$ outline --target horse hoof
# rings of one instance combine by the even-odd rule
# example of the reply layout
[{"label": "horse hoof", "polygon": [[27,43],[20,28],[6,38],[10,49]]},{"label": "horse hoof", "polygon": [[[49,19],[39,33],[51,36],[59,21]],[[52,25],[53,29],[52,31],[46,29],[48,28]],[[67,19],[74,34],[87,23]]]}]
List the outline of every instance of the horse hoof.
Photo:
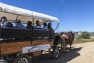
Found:
[{"label": "horse hoof", "polygon": [[65,51],[62,52],[65,54]]}]

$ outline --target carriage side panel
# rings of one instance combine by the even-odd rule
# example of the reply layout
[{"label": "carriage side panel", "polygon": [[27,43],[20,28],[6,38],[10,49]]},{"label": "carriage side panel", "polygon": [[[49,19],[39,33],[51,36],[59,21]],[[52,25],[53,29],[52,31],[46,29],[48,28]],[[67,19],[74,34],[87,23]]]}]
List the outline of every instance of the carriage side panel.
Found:
[{"label": "carriage side panel", "polygon": [[30,46],[30,41],[25,41],[21,42],[15,42],[3,43],[0,44],[1,46],[1,55],[14,53],[19,52],[21,52],[23,47]]}]

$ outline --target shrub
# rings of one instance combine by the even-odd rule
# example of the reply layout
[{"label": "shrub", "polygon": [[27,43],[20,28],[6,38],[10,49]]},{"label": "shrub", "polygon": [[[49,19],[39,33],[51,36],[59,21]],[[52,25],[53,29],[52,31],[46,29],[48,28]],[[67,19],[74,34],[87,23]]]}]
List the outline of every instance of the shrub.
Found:
[{"label": "shrub", "polygon": [[86,31],[82,33],[78,38],[90,39],[90,33],[89,33]]}]

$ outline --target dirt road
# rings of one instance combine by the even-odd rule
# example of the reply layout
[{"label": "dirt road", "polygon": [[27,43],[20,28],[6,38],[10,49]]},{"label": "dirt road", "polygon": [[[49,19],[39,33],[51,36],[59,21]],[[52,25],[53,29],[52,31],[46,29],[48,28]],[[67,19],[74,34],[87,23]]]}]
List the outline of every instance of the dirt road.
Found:
[{"label": "dirt road", "polygon": [[57,59],[53,59],[51,53],[42,55],[34,58],[32,59],[32,63],[94,63],[94,42],[89,42],[87,43],[75,44],[72,46],[72,50],[71,51],[67,51],[66,54],[62,54],[64,53],[60,52],[60,57]]}]

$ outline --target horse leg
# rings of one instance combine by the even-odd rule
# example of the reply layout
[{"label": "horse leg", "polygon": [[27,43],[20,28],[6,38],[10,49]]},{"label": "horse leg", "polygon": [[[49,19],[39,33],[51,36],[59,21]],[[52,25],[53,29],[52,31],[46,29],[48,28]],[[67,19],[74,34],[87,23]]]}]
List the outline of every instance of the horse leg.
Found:
[{"label": "horse leg", "polygon": [[71,51],[71,45],[73,44],[70,44],[70,50],[68,51]]},{"label": "horse leg", "polygon": [[60,52],[61,51],[63,50],[63,46],[61,42],[60,44],[60,50],[61,48]]},{"label": "horse leg", "polygon": [[59,40],[59,42],[61,45],[60,46],[61,50],[59,51],[62,51],[64,47],[63,46],[63,40]]},{"label": "horse leg", "polygon": [[62,37],[62,42],[63,48],[63,52],[64,54],[66,50],[66,46],[65,39],[66,38]]},{"label": "horse leg", "polygon": [[67,49],[68,43],[67,45],[67,41],[65,41],[66,47]]},{"label": "horse leg", "polygon": [[70,50],[71,52],[71,47],[73,42],[72,40],[70,43]]},{"label": "horse leg", "polygon": [[61,42],[61,51],[63,48],[62,49],[63,44],[61,40]]},{"label": "horse leg", "polygon": [[64,45],[64,43],[62,43],[62,47],[64,48],[60,49],[64,51],[62,52],[65,53],[65,49],[66,49]]}]

